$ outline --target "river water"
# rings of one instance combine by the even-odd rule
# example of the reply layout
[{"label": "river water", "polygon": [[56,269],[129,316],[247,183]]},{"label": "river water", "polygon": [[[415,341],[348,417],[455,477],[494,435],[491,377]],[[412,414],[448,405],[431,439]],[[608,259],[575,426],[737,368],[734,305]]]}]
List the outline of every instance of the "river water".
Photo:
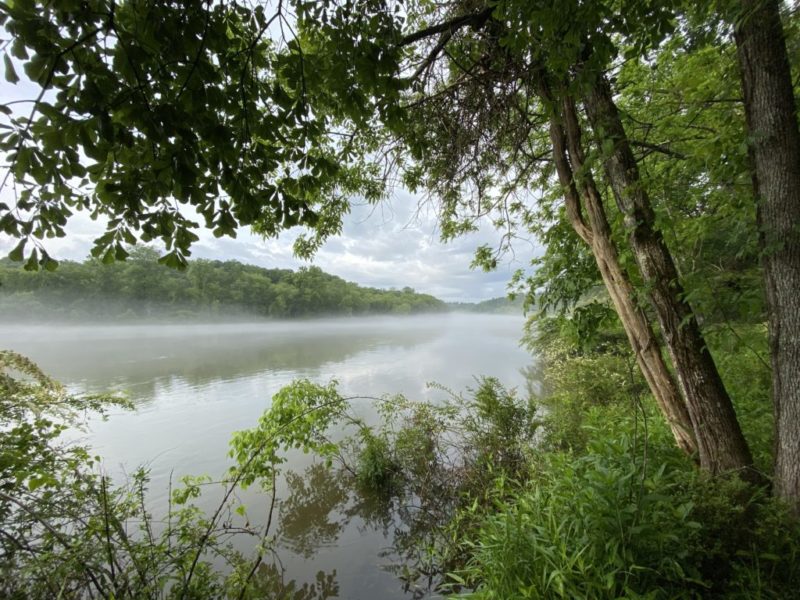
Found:
[{"label": "river water", "polygon": [[[222,324],[93,325],[0,325],[0,348],[9,348],[29,356],[50,375],[68,385],[74,392],[124,391],[137,407],[133,412],[114,412],[108,421],[91,420],[85,439],[103,458],[103,468],[118,480],[141,464],[149,468],[151,479],[149,503],[154,513],[164,510],[170,482],[185,474],[221,476],[229,465],[228,442],[233,431],[253,427],[277,390],[299,377],[322,383],[335,379],[343,396],[377,396],[400,393],[414,400],[436,401],[444,392],[426,385],[433,381],[457,392],[475,384],[474,376],[496,376],[507,386],[524,390],[523,370],[532,360],[518,345],[523,323],[522,317],[449,313],[427,316]],[[359,599],[412,597],[391,571],[393,523],[377,525],[352,509],[353,492],[346,479],[329,470],[309,455],[291,454],[284,470],[290,474],[278,486],[276,569],[285,585],[282,597],[293,598],[291,591],[305,583],[325,589],[313,597]],[[254,513],[263,512],[268,500],[249,490],[245,502]],[[369,419],[371,414],[370,400],[359,400],[353,410]]]}]

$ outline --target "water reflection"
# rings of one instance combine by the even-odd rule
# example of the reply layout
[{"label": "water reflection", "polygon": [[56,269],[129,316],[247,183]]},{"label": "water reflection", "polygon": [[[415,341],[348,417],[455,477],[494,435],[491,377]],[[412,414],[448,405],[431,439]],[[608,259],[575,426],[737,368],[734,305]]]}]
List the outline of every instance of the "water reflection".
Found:
[{"label": "water reflection", "polygon": [[[378,396],[401,393],[411,398],[436,402],[438,392],[425,386],[431,380],[458,391],[474,383],[473,375],[494,376],[511,386],[525,383],[518,370],[531,361],[517,343],[522,331],[522,318],[473,315],[439,315],[432,317],[350,319],[301,322],[222,325],[72,326],[0,326],[0,345],[30,356],[52,375],[79,391],[98,391],[113,388],[129,390],[139,409],[134,413],[114,414],[108,422],[92,422],[88,441],[104,459],[104,468],[111,475],[132,471],[138,464],[150,465],[152,506],[165,507],[170,483],[185,474],[224,474],[229,466],[228,445],[232,432],[252,427],[279,388],[302,376],[324,384],[335,377],[344,396]],[[366,497],[357,492],[346,475],[313,462],[313,458],[299,452],[288,455],[286,469],[295,472],[279,483],[276,555],[256,570],[265,598],[303,599],[337,597],[354,600],[401,599],[430,595],[427,582],[406,592],[387,566],[401,564],[414,535],[427,532],[415,498],[393,499]],[[244,503],[255,512],[262,511],[264,500],[252,489],[242,493]],[[354,411],[368,422],[375,409],[369,400],[355,402]],[[241,552],[251,553],[253,540],[242,540]]]},{"label": "water reflection", "polygon": [[293,471],[286,474],[287,498],[281,502],[278,537],[281,548],[307,560],[313,557],[324,547],[335,547],[342,533],[349,527],[356,527],[362,535],[379,534],[387,543],[380,549],[381,569],[399,579],[392,594],[387,593],[384,597],[427,598],[436,597],[435,590],[440,574],[431,566],[425,543],[432,535],[436,510],[431,510],[434,500],[392,494],[384,495],[366,492],[358,487],[352,475],[348,470],[315,462],[301,473]]},{"label": "water reflection", "polygon": [[350,516],[346,514],[342,515],[339,511],[346,507],[350,498],[350,489],[345,485],[346,479],[324,464],[316,463],[307,468],[304,473],[290,472],[286,474],[287,498],[280,505],[280,542],[283,547],[307,559],[312,557],[322,546],[334,544],[346,525]]},{"label": "water reflection", "polygon": [[251,581],[248,597],[253,598],[266,598],[278,600],[326,600],[332,598],[339,598],[339,585],[336,579],[336,570],[329,573],[318,571],[313,582],[305,582],[301,584],[294,580],[286,580],[284,571],[277,563],[263,563],[258,566]]}]

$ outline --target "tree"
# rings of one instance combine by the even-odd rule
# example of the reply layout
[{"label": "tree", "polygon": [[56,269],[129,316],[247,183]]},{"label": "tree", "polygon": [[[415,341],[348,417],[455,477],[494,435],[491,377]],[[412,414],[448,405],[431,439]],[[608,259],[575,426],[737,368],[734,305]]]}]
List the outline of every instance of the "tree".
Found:
[{"label": "tree", "polygon": [[624,215],[630,238],[630,244],[640,271],[649,289],[649,295],[655,309],[695,431],[702,465],[713,473],[744,469],[752,465],[752,457],[737,420],[732,404],[703,337],[695,315],[685,296],[672,256],[655,224],[655,217],[647,191],[640,178],[636,161],[606,80],[601,77],[595,83],[586,100],[586,110],[600,146],[610,145],[610,150],[604,159],[604,167],[620,211]]},{"label": "tree", "polygon": [[800,514],[800,295],[800,138],[792,79],[780,16],[780,3],[776,0],[742,0],[734,28],[747,119],[748,139],[753,165],[753,184],[755,193],[768,309],[776,438],[775,449],[775,485],[777,494],[790,502]]},{"label": "tree", "polygon": [[[673,378],[662,357],[658,340],[644,312],[636,303],[636,293],[628,275],[621,265],[598,188],[589,170],[585,170],[586,160],[581,142],[580,128],[573,99],[566,96],[561,119],[566,126],[560,124],[556,115],[551,116],[550,134],[553,145],[554,161],[560,182],[565,191],[564,196],[567,216],[577,234],[591,247],[600,273],[636,357],[638,365],[671,429],[678,445],[687,455],[697,451],[697,443],[694,436],[691,418]],[[580,186],[588,218],[588,224],[583,216],[577,187]],[[573,167],[584,174],[578,179],[574,176]],[[546,89],[543,96],[552,101]]]},{"label": "tree", "polygon": [[[662,387],[653,391],[672,424],[692,424],[702,466],[712,473],[748,469],[753,462],[732,406],[683,289],[671,253],[663,239],[605,74],[623,48],[638,55],[657,44],[669,32],[671,11],[659,4],[647,9],[632,4],[617,17],[605,2],[564,3],[510,1],[493,4],[456,3],[422,16],[427,26],[402,38],[401,44],[418,44],[411,101],[418,122],[399,131],[408,147],[421,149],[415,157],[429,177],[422,182],[443,201],[444,235],[456,235],[470,228],[469,217],[498,210],[498,224],[511,230],[532,217],[523,202],[513,202],[513,195],[536,184],[549,185],[548,172],[540,167],[544,157],[541,146],[532,148],[530,142],[549,128],[555,147],[562,101],[584,104],[589,124],[584,126],[575,115],[571,120],[574,141],[567,155],[556,147],[555,161],[577,162],[561,171],[563,185],[570,187],[570,170],[580,172],[574,189],[588,191],[597,231],[602,232],[601,202],[587,175],[599,163],[625,220],[631,252],[666,341],[685,405],[669,392],[669,375],[662,367]],[[621,292],[609,271],[604,276],[632,341],[639,330],[643,340],[651,340],[631,304],[620,304],[629,293]],[[608,235],[599,235],[592,248],[602,271],[615,268]],[[596,146],[593,163],[582,164],[579,131],[586,126],[592,132]],[[580,235],[589,240],[579,205],[568,200],[566,210]],[[654,388],[654,368],[640,359]],[[691,448],[689,437],[676,433],[684,447]],[[544,90],[541,80],[552,80]],[[654,20],[656,29],[644,26]]]},{"label": "tree", "polygon": [[[633,148],[648,146],[647,140],[635,139],[618,106],[619,90],[609,72],[620,69],[621,58],[649,61],[675,29],[680,2],[503,0],[496,2],[419,3],[402,10],[388,0],[296,1],[294,19],[287,19],[280,2],[274,14],[236,4],[194,5],[89,2],[71,10],[38,10],[32,1],[16,3],[1,14],[15,38],[13,52],[42,87],[58,90],[52,104],[42,94],[34,106],[35,121],[10,114],[11,132],[0,139],[24,188],[15,207],[1,206],[0,227],[22,240],[12,257],[23,258],[25,241],[61,233],[70,209],[81,206],[112,217],[109,233],[99,240],[97,253],[109,260],[125,255],[120,244],[141,226],[142,238],[161,237],[171,251],[164,260],[180,266],[191,242],[191,224],[170,202],[192,204],[218,234],[230,233],[237,222],[269,234],[298,222],[315,228],[299,249],[308,252],[339,226],[348,191],[360,191],[375,200],[384,192],[385,170],[402,173],[407,186],[428,191],[439,199],[444,239],[474,229],[474,219],[489,214],[506,233],[502,251],[520,230],[565,232],[558,225],[567,220],[579,238],[561,242],[588,246],[655,395],[683,448],[693,447],[685,426],[689,420],[702,467],[713,473],[749,469],[752,461],[730,400],[713,361],[658,214],[659,207]],[[648,314],[656,316],[684,402],[679,402],[668,372],[658,357]],[[93,162],[81,194],[66,185],[80,161],[71,146],[77,145]],[[161,34],[180,26],[190,33],[179,43],[163,43]],[[293,37],[276,42],[266,33],[271,26],[292,29]],[[566,297],[575,296],[585,284],[560,278]],[[490,267],[497,257],[483,248],[477,261]],[[109,84],[115,67],[122,75],[121,94]],[[530,202],[535,189],[546,190],[543,204]],[[14,61],[8,60],[7,77],[15,80]],[[561,179],[561,185],[553,186],[553,161]],[[707,175],[700,167],[693,173],[700,181]]]}]

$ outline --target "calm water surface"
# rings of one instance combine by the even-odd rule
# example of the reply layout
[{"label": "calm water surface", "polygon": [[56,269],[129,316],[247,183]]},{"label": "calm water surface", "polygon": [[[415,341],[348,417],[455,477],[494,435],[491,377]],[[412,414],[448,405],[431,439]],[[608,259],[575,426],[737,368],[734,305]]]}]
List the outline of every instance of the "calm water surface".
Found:
[{"label": "calm water surface", "polygon": [[[474,375],[496,376],[508,386],[525,389],[521,371],[532,359],[518,345],[524,320],[511,316],[445,314],[436,316],[192,325],[88,326],[42,326],[0,325],[0,347],[18,351],[34,359],[45,371],[78,392],[122,390],[137,404],[135,412],[117,412],[106,422],[92,420],[87,440],[104,459],[104,469],[119,479],[139,465],[148,465],[151,475],[151,506],[155,514],[165,509],[169,481],[185,474],[222,475],[228,466],[227,451],[231,432],[252,427],[276,391],[298,377],[324,383],[336,378],[343,396],[376,396],[401,393],[412,399],[435,401],[444,394],[425,385],[433,381],[460,392],[474,383]],[[358,600],[410,597],[387,568],[392,562],[393,523],[378,525],[353,510],[353,493],[345,479],[330,472],[308,455],[291,455],[285,470],[291,473],[279,483],[278,556],[285,581],[313,582],[320,573],[335,585],[339,595],[324,596]],[[267,498],[251,489],[243,495],[251,515],[266,514]],[[353,409],[368,419],[373,415],[369,401],[361,400]]]}]

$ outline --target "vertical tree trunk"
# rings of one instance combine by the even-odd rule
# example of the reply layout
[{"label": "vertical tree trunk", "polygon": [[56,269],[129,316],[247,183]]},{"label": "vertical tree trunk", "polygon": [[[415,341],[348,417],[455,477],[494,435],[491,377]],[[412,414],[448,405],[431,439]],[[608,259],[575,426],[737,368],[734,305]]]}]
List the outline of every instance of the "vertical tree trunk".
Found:
[{"label": "vertical tree trunk", "polygon": [[755,170],[754,184],[757,201],[757,221],[759,226],[768,313],[773,394],[775,413],[775,490],[777,495],[789,501],[800,514],[800,138],[791,76],[777,0],[742,0],[742,10],[735,28],[735,38],[741,73],[750,150]]},{"label": "vertical tree trunk", "polygon": [[619,208],[623,213],[633,252],[658,318],[694,428],[701,467],[714,474],[741,469],[743,475],[751,477],[752,457],[737,420],[732,404],[705,343],[693,311],[686,301],[672,257],[659,231],[655,229],[655,218],[649,198],[640,178],[638,168],[606,80],[600,77],[584,100],[590,123],[604,154],[604,167]]},{"label": "vertical tree trunk", "polygon": [[[554,163],[565,194],[565,200],[568,219],[577,233],[591,248],[601,276],[633,350],[639,367],[659,407],[667,421],[679,448],[690,455],[697,451],[689,415],[673,379],[663,360],[657,339],[644,313],[636,304],[634,288],[619,262],[617,251],[611,236],[611,232],[598,191],[589,173],[576,183],[575,171],[583,168],[583,152],[580,146],[580,137],[571,126],[570,117],[575,118],[574,112],[568,113],[571,100],[565,108],[568,136],[555,116],[551,117],[550,136],[553,147]],[[577,187],[580,187],[587,206],[589,225],[583,218]],[[552,102],[548,89],[542,83],[542,94]],[[567,157],[567,145],[572,159],[572,166]]]}]

